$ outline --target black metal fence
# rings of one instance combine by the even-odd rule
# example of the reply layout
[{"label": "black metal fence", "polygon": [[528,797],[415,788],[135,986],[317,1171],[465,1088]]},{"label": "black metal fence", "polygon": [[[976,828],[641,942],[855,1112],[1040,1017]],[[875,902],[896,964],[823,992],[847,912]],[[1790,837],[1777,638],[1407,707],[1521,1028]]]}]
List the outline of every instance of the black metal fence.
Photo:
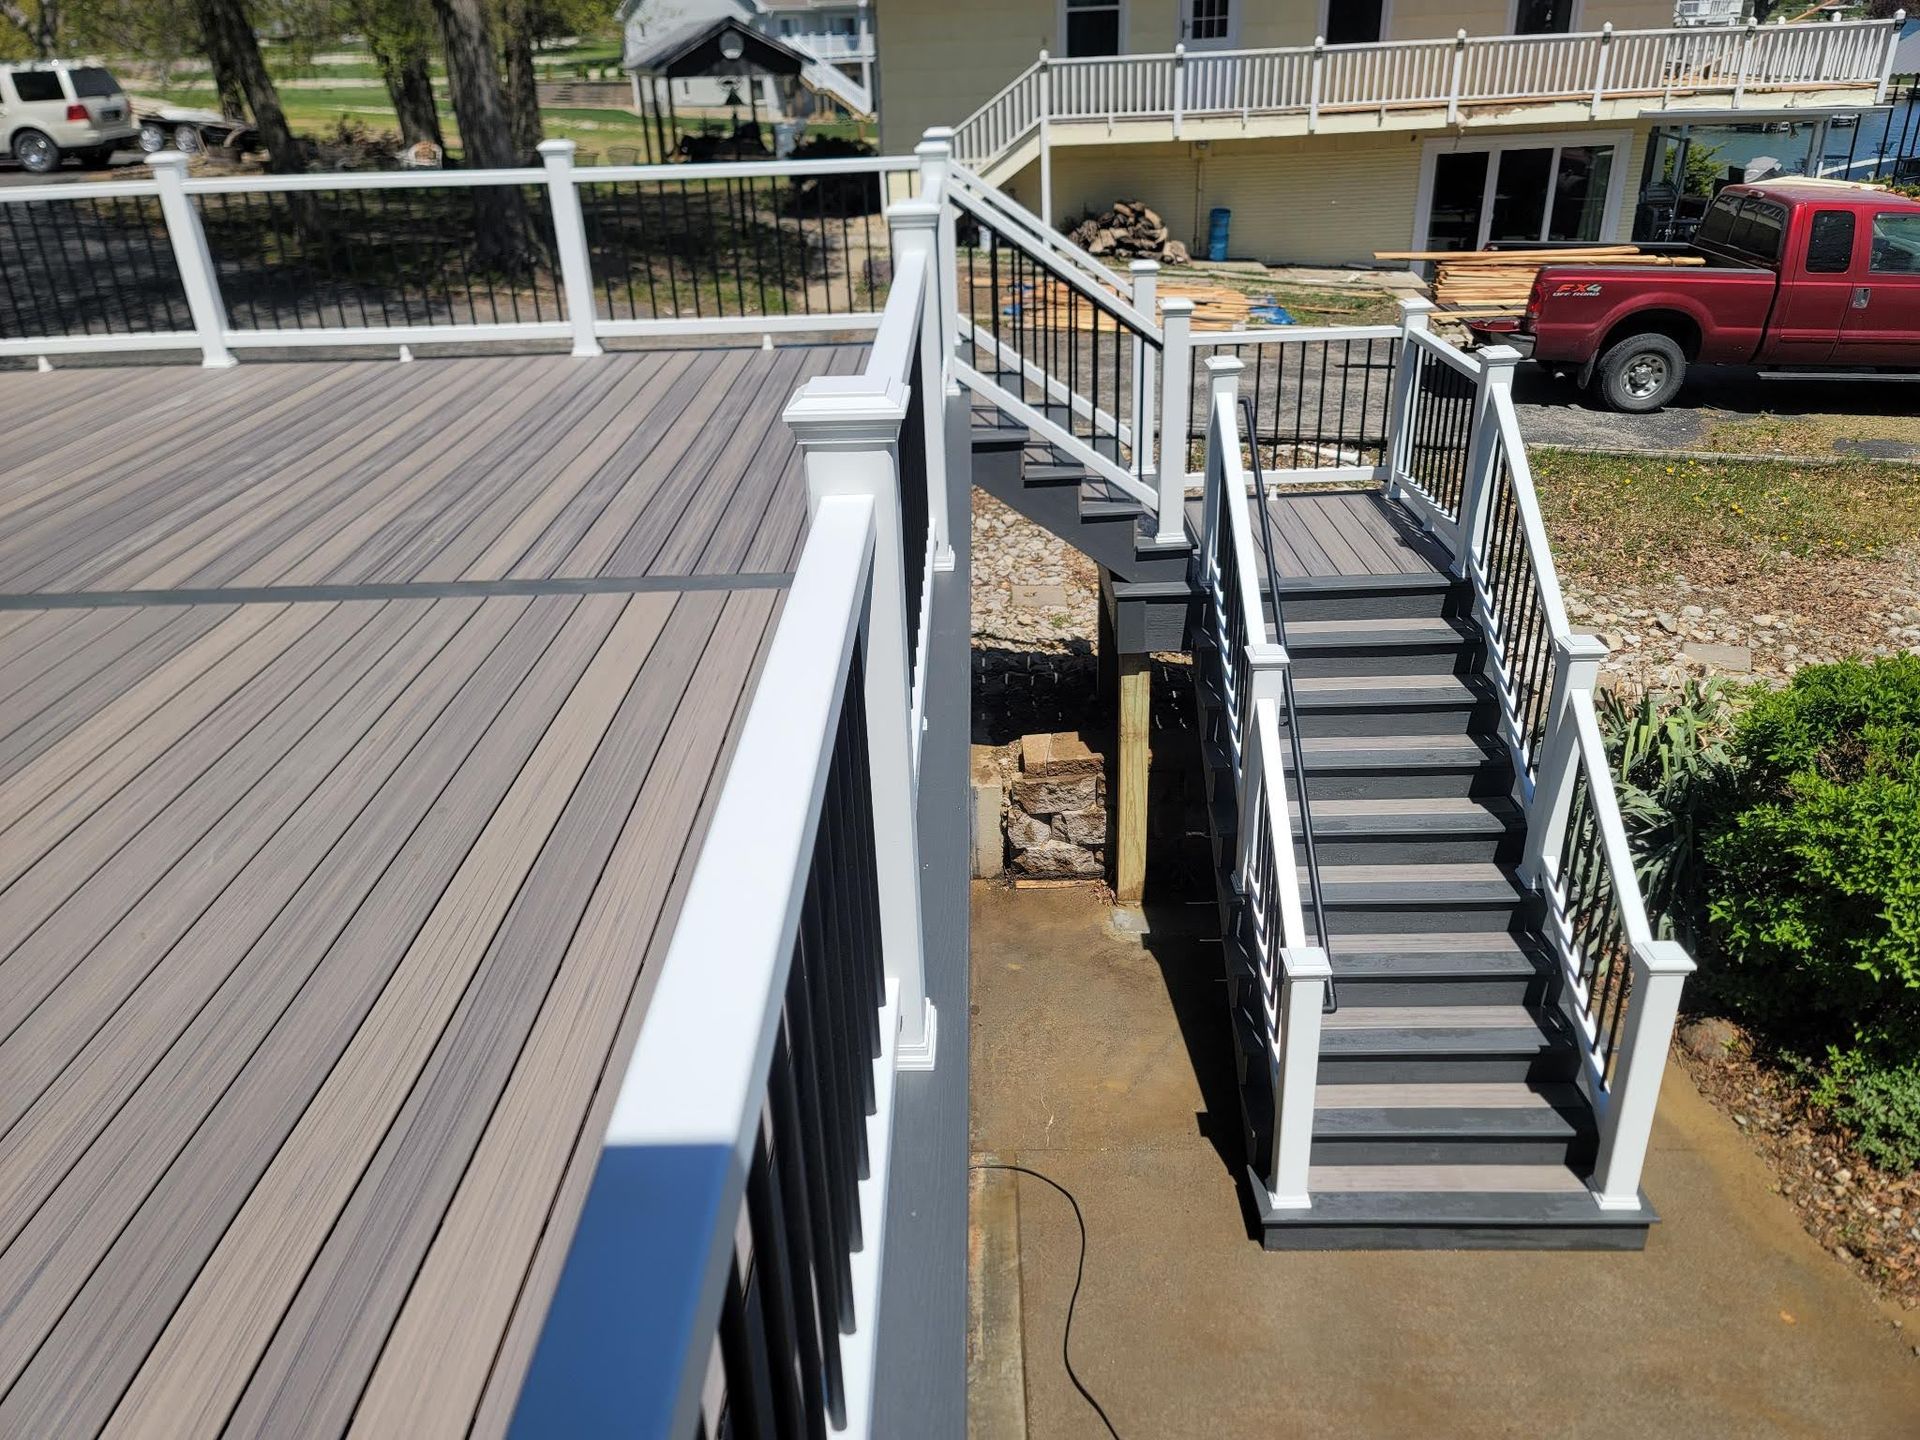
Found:
[{"label": "black metal fence", "polygon": [[230,327],[251,330],[291,330],[562,321],[549,199],[545,185],[213,191],[195,196]]},{"label": "black metal fence", "polygon": [[817,1436],[847,1421],[847,1390],[841,1340],[876,1318],[855,1313],[851,1257],[865,1245],[857,1185],[870,1174],[866,1127],[876,1108],[875,1062],[880,1056],[884,985],[861,657],[856,647],[843,699],[779,1030],[768,1078],[766,1114],[756,1145],[745,1198],[751,1249],[737,1258],[724,1295],[719,1337],[726,1398],[717,1433],[738,1437]]},{"label": "black metal fence", "polygon": [[149,194],[78,199],[51,198],[0,203],[0,339],[9,339],[191,331],[192,323],[158,198]]},{"label": "black metal fence", "polygon": [[1472,439],[1477,390],[1476,379],[1424,347],[1416,346],[1407,361],[1415,366],[1402,459],[1407,477],[1446,520],[1458,521],[1471,463]]},{"label": "black metal fence", "polygon": [[882,309],[892,277],[891,240],[885,214],[887,174],[870,170],[819,174],[690,176],[686,179],[590,181],[578,185],[599,312],[604,319],[623,320],[868,313]]},{"label": "black metal fence", "polygon": [[1574,767],[1574,788],[1555,879],[1569,964],[1584,993],[1572,996],[1592,1032],[1586,1041],[1601,1082],[1611,1084],[1616,1066],[1623,1021],[1630,996],[1632,965],[1624,912],[1621,908],[1595,807],[1594,782],[1583,757]]},{"label": "black metal fence", "polygon": [[1537,774],[1557,658],[1553,644],[1546,600],[1532,565],[1532,555],[1510,461],[1503,446],[1496,454],[1491,481],[1492,494],[1477,558],[1490,612],[1489,635],[1500,677],[1508,692],[1528,773]]},{"label": "black metal fence", "polygon": [[1393,381],[1401,347],[1396,335],[1330,340],[1275,340],[1215,345],[1203,334],[1196,337],[1194,384],[1188,411],[1189,474],[1198,470],[1207,430],[1207,377],[1203,361],[1207,356],[1231,356],[1244,361],[1239,393],[1253,403],[1255,425],[1244,443],[1257,446],[1261,466],[1268,471],[1317,470],[1380,466],[1386,464]]}]

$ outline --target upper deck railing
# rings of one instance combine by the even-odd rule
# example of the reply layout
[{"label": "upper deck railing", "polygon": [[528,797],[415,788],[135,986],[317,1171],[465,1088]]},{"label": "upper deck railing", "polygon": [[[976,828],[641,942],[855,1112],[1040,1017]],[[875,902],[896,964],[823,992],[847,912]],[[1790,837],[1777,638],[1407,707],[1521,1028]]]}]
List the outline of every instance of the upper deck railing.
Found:
[{"label": "upper deck railing", "polygon": [[1595,115],[1608,100],[1642,99],[1660,103],[1711,96],[1737,109],[1760,102],[1777,107],[1782,92],[1869,87],[1883,100],[1905,12],[1893,20],[1758,26],[1597,31],[1573,34],[1474,37],[1461,30],[1454,38],[1253,50],[1190,52],[1056,59],[1045,53],[958,127],[953,140],[958,161],[984,173],[1033,133],[1051,126],[1153,119],[1170,121],[1175,139],[1187,120],[1302,114],[1310,132],[1338,113],[1437,110],[1452,125],[1474,107],[1554,102],[1583,104]]}]

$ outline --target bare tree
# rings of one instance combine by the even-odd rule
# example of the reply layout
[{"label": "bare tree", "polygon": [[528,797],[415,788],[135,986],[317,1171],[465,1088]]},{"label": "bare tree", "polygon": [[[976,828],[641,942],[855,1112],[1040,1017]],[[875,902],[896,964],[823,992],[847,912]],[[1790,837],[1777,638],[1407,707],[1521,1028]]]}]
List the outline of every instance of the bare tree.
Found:
[{"label": "bare tree", "polygon": [[531,159],[544,134],[537,92],[537,80],[533,60],[533,46],[540,17],[534,0],[506,0],[503,9],[503,67],[513,140],[524,164]]}]

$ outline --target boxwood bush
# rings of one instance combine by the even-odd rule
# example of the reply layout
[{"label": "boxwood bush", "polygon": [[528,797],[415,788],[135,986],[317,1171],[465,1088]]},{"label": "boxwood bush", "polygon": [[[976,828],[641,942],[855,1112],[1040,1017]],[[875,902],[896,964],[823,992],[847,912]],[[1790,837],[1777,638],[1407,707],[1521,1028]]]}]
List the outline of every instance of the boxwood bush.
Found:
[{"label": "boxwood bush", "polygon": [[1881,1164],[1920,1169],[1920,656],[1906,655],[1866,664],[1854,662],[1807,668],[1785,690],[1757,695],[1736,722],[1730,743],[1731,777],[1702,847],[1708,918],[1703,948],[1705,986],[1787,1049],[1827,1059],[1816,1096],[1859,1135],[1863,1149]]}]

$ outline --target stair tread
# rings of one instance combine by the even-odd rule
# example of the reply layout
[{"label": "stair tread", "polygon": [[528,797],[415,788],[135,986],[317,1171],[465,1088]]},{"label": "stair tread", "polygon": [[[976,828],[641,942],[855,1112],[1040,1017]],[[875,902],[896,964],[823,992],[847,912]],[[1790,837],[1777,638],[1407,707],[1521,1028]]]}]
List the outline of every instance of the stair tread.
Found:
[{"label": "stair tread", "polygon": [[1502,1110],[1531,1111],[1586,1107],[1586,1098],[1577,1086],[1570,1083],[1539,1085],[1521,1081],[1440,1082],[1422,1081],[1391,1081],[1318,1085],[1315,1096],[1316,1110],[1358,1111],[1431,1109],[1436,1111],[1461,1110],[1483,1111]]},{"label": "stair tread", "polygon": [[1541,1013],[1523,1005],[1454,1005],[1450,1006],[1343,1006],[1323,1020],[1321,1057],[1350,1059],[1365,1056],[1380,1056],[1441,1058],[1454,1053],[1528,1055],[1561,1048],[1570,1043],[1562,1027],[1546,1024]]},{"label": "stair tread", "polygon": [[[1551,1094],[1515,1085],[1516,1095],[1503,1094],[1484,1104],[1475,1096],[1456,1103],[1419,1103],[1424,1086],[1412,1085],[1321,1086],[1316,1093],[1314,1137],[1342,1142],[1515,1140],[1557,1142],[1592,1136],[1595,1127],[1590,1110],[1578,1090],[1569,1085],[1554,1087]],[[1449,1092],[1501,1087],[1445,1086]],[[1340,1093],[1349,1089],[1369,1094],[1349,1096]]]},{"label": "stair tread", "polygon": [[1441,956],[1458,959],[1473,956],[1524,956],[1544,952],[1544,943],[1537,938],[1499,932],[1375,933],[1359,932],[1341,936],[1339,942],[1340,954],[1350,957],[1376,955],[1402,955],[1410,957]]},{"label": "stair tread", "polygon": [[1323,1018],[1323,1035],[1348,1030],[1380,1029],[1495,1028],[1541,1031],[1540,1013],[1531,1007],[1517,1004],[1495,1005],[1470,1005],[1386,1006],[1344,1006]]},{"label": "stair tread", "polygon": [[1463,645],[1477,638],[1472,629],[1451,618],[1392,617],[1359,619],[1293,621],[1286,624],[1288,650],[1365,647],[1393,648],[1414,645]]},{"label": "stair tread", "polygon": [[[1409,904],[1429,902],[1434,904],[1518,901],[1526,894],[1509,869],[1493,862],[1461,861],[1428,863],[1321,865],[1318,871],[1323,892],[1330,903],[1364,899]],[[1298,877],[1304,894],[1309,881],[1304,870]]]},{"label": "stair tread", "polygon": [[[1552,963],[1543,943],[1502,932],[1465,931],[1426,934],[1336,935],[1330,959],[1337,980],[1405,981],[1424,979],[1530,979],[1540,975]],[[1445,940],[1466,943],[1440,944]]]},{"label": "stair tread", "polygon": [[[1450,1231],[1473,1227],[1483,1230],[1643,1230],[1658,1218],[1643,1197],[1638,1209],[1602,1210],[1580,1177],[1565,1166],[1380,1167],[1332,1166],[1309,1168],[1310,1208],[1262,1211],[1262,1225],[1271,1234],[1292,1230],[1359,1228]],[[1419,1191],[1327,1188],[1318,1182],[1323,1173],[1366,1169],[1426,1171],[1430,1168],[1470,1168],[1480,1172],[1560,1170],[1569,1178],[1563,1182],[1550,1175],[1511,1177],[1534,1188],[1513,1188],[1505,1175],[1481,1173],[1478,1188]],[[1421,1243],[1439,1248],[1452,1248],[1443,1234]],[[1360,1176],[1350,1183],[1384,1183],[1388,1176]],[[1407,1178],[1436,1178],[1421,1173]]]},{"label": "stair tread", "polygon": [[1400,1199],[1422,1194],[1483,1195],[1575,1195],[1593,1204],[1585,1181],[1565,1164],[1459,1164],[1387,1165],[1349,1164],[1309,1166],[1308,1191],[1317,1198],[1341,1195],[1390,1195]]},{"label": "stair tread", "polygon": [[1358,696],[1387,698],[1402,695],[1425,695],[1458,696],[1473,699],[1492,694],[1484,681],[1453,674],[1401,674],[1403,675],[1295,677],[1293,683],[1297,698],[1304,701],[1310,697],[1318,698],[1330,693],[1352,693]]},{"label": "stair tread", "polygon": [[1302,750],[1310,769],[1349,765],[1398,768],[1413,765],[1478,764],[1505,756],[1490,740],[1472,736],[1418,735],[1368,735],[1302,736]]},{"label": "stair tread", "polygon": [[[1517,822],[1520,814],[1510,801],[1467,797],[1407,797],[1380,799],[1316,799],[1311,807],[1316,837],[1399,832],[1415,826],[1421,834],[1471,835],[1507,833]],[[1289,795],[1288,813],[1291,818],[1298,809]]]}]

